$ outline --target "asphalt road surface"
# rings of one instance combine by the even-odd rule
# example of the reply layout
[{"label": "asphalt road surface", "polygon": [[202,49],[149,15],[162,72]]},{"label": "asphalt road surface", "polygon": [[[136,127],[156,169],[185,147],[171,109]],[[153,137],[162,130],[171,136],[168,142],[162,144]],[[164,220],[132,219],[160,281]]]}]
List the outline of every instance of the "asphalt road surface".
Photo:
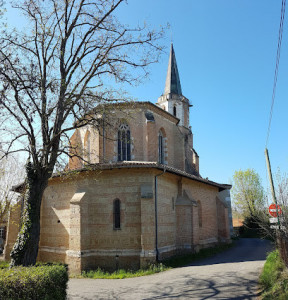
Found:
[{"label": "asphalt road surface", "polygon": [[127,300],[131,299],[135,300],[140,299],[203,299],[257,299],[259,292],[257,281],[261,270],[264,264],[267,252],[272,251],[272,246],[267,240],[253,239],[240,239],[236,244],[236,246],[212,257],[199,261],[188,266],[174,269],[153,275],[135,278],[110,280],[104,279],[70,279],[68,286],[68,300],[93,299],[120,299]]}]

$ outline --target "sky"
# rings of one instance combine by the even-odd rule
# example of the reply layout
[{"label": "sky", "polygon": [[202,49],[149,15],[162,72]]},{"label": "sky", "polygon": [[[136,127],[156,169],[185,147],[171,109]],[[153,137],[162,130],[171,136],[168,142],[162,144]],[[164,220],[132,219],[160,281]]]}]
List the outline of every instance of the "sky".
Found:
[{"label": "sky", "polygon": [[[230,183],[236,170],[251,168],[258,172],[262,180],[264,189],[268,189],[268,184],[264,152],[266,141],[272,95],[281,7],[281,0],[209,0],[205,1],[193,0],[131,0],[119,7],[117,13],[120,20],[131,25],[145,22],[156,29],[169,23],[170,27],[162,43],[166,46],[159,63],[150,66],[150,77],[139,86],[127,87],[131,95],[141,101],[149,101],[155,103],[164,90],[171,39],[173,42],[181,83],[183,95],[188,98],[193,106],[190,110],[190,123],[194,137],[194,147],[200,157],[200,174],[205,178],[221,183]],[[273,175],[280,169],[283,174],[288,171],[288,141],[287,137],[288,87],[287,83],[288,73],[288,41],[287,22],[285,21],[276,95],[268,147]],[[8,9],[8,19],[19,22],[18,18]]]},{"label": "sky", "polygon": [[[200,174],[204,177],[220,183],[230,183],[236,170],[252,168],[260,175],[265,191],[269,186],[264,151],[265,150],[272,96],[281,8],[281,0],[268,1],[264,0],[209,0],[205,1],[189,0],[174,1],[170,0],[131,1],[118,11],[120,18],[131,24],[136,24],[144,20],[154,28],[169,23],[170,27],[163,42],[167,48],[159,63],[150,67],[150,77],[143,85],[130,88],[130,93],[141,101],[156,102],[158,97],[163,93],[166,76],[171,38],[174,46],[183,95],[189,99],[193,106],[190,111],[190,121],[194,138],[194,147],[200,157]],[[288,141],[287,137],[288,119],[288,103],[287,99],[288,91],[288,40],[287,23],[285,20],[277,87],[268,147],[273,175],[279,171],[286,174],[288,167]]]}]

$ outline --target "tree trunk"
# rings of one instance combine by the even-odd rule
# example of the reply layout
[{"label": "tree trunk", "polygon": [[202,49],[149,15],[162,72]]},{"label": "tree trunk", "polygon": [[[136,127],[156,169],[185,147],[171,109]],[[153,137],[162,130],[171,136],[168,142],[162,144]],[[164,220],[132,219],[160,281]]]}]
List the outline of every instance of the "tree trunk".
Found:
[{"label": "tree trunk", "polygon": [[22,215],[22,221],[21,228],[18,234],[18,236],[10,255],[12,257],[10,267],[20,265],[27,266],[35,264],[37,258],[39,245],[40,233],[40,216],[41,202],[44,191],[48,184],[48,180],[49,178],[47,170],[38,170],[29,162],[26,167],[27,178],[26,179],[26,189],[24,197],[24,209]]}]

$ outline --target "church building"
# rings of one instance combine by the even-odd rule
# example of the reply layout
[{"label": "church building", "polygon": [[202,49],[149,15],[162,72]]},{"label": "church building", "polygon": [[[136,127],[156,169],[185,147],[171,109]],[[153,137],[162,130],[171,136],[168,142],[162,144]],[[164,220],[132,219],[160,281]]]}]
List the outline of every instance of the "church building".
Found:
[{"label": "church building", "polygon": [[[59,261],[67,263],[71,272],[78,273],[84,270],[95,269],[99,267],[110,270],[121,268],[136,269],[178,254],[198,251],[203,248],[230,242],[229,195],[230,185],[220,184],[201,177],[199,167],[199,157],[193,144],[193,134],[189,125],[189,111],[191,104],[182,92],[173,45],[171,45],[167,75],[164,92],[158,99],[157,103],[145,102],[121,103],[104,106],[103,113],[99,113],[99,118],[103,118],[103,126],[95,127],[88,125],[76,130],[71,139],[71,144],[75,146],[82,159],[75,157],[70,159],[68,169],[72,170],[71,175],[55,176],[49,180],[49,184],[44,194],[41,211],[41,232],[38,259],[42,261]],[[9,227],[14,225],[8,225],[7,249],[11,248],[13,236],[9,237]]]}]

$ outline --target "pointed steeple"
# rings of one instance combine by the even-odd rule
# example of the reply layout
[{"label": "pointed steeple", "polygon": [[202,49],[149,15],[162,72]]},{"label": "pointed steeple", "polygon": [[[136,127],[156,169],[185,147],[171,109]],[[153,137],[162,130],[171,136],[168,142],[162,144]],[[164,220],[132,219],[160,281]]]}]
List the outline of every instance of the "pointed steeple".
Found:
[{"label": "pointed steeple", "polygon": [[171,43],[170,55],[169,60],[166,80],[164,93],[158,98],[157,105],[179,119],[178,125],[183,127],[189,128],[189,107],[191,106],[188,99],[184,95],[183,97],[180,81],[176,60],[173,44]]},{"label": "pointed steeple", "polygon": [[170,93],[178,95],[182,95],[182,91],[180,81],[176,60],[175,53],[173,46],[173,43],[171,43],[170,55],[169,60],[167,74],[165,86],[164,95],[170,94]]}]

